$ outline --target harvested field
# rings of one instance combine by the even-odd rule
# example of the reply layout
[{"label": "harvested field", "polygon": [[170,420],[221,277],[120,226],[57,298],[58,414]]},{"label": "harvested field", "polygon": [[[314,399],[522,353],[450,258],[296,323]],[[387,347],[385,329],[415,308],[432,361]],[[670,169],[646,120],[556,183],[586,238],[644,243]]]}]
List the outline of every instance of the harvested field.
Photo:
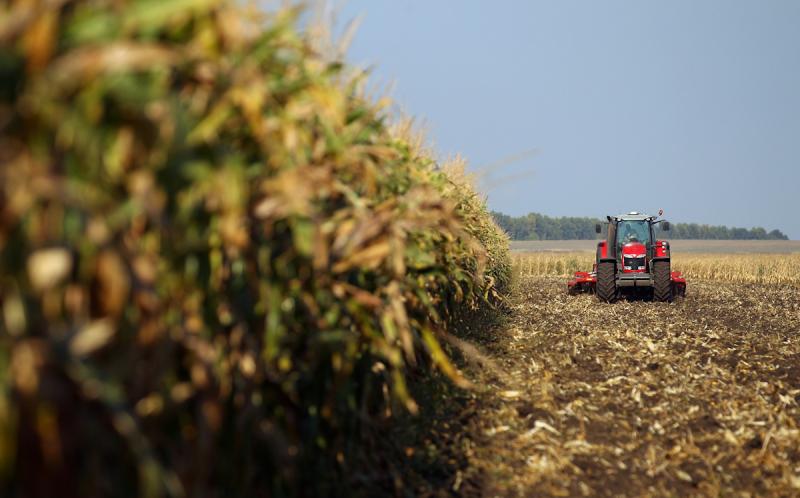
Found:
[{"label": "harvested field", "polygon": [[689,296],[670,305],[637,301],[603,305],[590,295],[567,297],[563,278],[550,276],[519,276],[509,320],[484,342],[466,370],[476,385],[481,386],[454,419],[466,421],[446,437],[466,450],[466,463],[446,485],[461,496],[684,496],[798,496],[800,485],[800,288],[690,280]]}]

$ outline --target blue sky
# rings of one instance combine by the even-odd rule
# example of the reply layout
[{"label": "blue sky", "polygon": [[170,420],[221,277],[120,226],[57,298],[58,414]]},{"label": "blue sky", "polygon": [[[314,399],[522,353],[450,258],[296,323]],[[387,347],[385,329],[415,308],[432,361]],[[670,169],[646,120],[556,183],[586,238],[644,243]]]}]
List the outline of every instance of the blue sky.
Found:
[{"label": "blue sky", "polygon": [[800,239],[798,196],[800,177],[800,1],[604,1],[350,0],[340,9],[340,23],[364,15],[348,54],[348,61],[372,69],[372,83],[379,88],[393,84],[391,95],[401,109],[426,125],[432,142],[442,155],[461,153],[475,170],[535,148],[536,153],[495,171],[482,182],[492,209],[515,215],[534,211],[552,215],[598,216],[632,210],[654,212],[663,207],[667,218],[678,221],[781,229],[793,239]]}]

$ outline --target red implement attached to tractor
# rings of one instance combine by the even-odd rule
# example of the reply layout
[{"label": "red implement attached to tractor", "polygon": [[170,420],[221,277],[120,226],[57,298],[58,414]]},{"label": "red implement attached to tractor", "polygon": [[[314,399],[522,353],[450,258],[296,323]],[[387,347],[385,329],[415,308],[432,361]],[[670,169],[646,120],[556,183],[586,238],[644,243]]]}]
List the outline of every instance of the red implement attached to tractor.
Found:
[{"label": "red implement attached to tractor", "polygon": [[[652,298],[657,301],[670,302],[676,297],[685,295],[686,283],[680,272],[671,270],[671,258],[669,242],[655,239],[655,228],[659,223],[664,231],[669,231],[669,221],[656,219],[659,217],[632,212],[625,215],[607,216],[607,239],[598,242],[595,262],[593,271],[589,272],[578,271],[568,283],[568,290],[570,294],[585,292],[594,293],[601,301],[613,302],[623,295],[637,294]],[[597,233],[602,233],[602,224],[597,224],[596,229]]]}]

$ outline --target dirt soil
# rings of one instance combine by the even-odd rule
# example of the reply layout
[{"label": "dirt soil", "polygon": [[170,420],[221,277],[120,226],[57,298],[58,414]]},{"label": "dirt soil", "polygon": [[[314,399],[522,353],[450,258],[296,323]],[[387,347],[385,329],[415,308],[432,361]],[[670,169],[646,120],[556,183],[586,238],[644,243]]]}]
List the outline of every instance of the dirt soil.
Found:
[{"label": "dirt soil", "polygon": [[449,421],[440,421],[450,452],[458,453],[459,469],[441,481],[447,487],[432,493],[462,496],[629,496],[652,495],[799,496],[800,488],[800,289],[690,282],[687,298],[671,304],[638,301],[601,304],[591,295],[568,297],[563,279],[537,277],[519,281],[508,322],[471,354],[466,373],[477,386]]}]

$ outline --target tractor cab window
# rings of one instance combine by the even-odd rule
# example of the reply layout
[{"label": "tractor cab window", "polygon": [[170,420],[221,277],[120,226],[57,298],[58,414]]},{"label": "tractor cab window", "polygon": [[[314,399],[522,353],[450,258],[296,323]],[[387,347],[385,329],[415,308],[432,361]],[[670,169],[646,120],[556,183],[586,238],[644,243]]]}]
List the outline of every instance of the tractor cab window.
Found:
[{"label": "tractor cab window", "polygon": [[651,245],[649,224],[645,221],[621,221],[618,226],[617,231],[617,239],[619,246],[621,246],[630,242],[638,242],[644,244],[647,248]]}]

